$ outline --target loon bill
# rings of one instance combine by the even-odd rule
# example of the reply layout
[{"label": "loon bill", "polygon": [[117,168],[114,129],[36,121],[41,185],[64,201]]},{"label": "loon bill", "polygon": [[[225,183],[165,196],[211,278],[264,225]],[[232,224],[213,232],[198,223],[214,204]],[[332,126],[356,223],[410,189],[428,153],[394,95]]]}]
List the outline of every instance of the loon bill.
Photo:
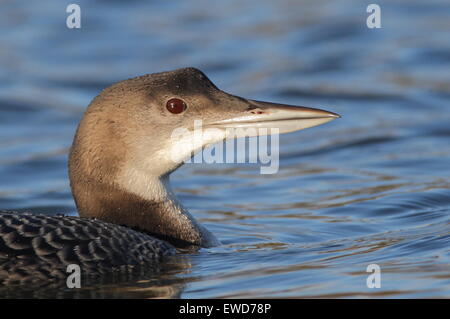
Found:
[{"label": "loon bill", "polygon": [[221,244],[208,230],[198,223],[180,203],[170,188],[169,175],[181,165],[183,161],[206,145],[224,140],[225,135],[219,134],[200,143],[193,143],[191,148],[180,147],[180,160],[175,162],[169,153],[172,146],[171,133],[177,127],[192,128],[194,121],[200,119],[210,127],[221,128],[238,127],[267,127],[276,128],[282,133],[296,131],[328,122],[339,117],[337,114],[317,109],[250,100],[232,95],[219,90],[202,72],[194,68],[185,68],[172,71],[145,75],[119,82],[103,90],[89,105],[78,127],[69,155],[69,171],[71,188],[80,217],[58,216],[4,211],[0,212],[0,282],[12,282],[24,280],[30,276],[42,278],[58,277],[68,264],[78,264],[83,272],[102,273],[158,262],[165,256],[174,254],[177,248],[194,247],[209,247]]}]

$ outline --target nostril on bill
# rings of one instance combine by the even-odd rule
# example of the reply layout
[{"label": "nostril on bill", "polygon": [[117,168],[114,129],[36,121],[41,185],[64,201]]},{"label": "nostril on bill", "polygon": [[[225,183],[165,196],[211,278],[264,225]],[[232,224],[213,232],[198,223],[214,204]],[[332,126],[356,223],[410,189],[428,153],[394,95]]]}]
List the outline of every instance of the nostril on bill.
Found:
[{"label": "nostril on bill", "polygon": [[255,106],[251,105],[250,104],[246,110],[248,112],[252,114],[263,114],[264,112],[259,108]]}]

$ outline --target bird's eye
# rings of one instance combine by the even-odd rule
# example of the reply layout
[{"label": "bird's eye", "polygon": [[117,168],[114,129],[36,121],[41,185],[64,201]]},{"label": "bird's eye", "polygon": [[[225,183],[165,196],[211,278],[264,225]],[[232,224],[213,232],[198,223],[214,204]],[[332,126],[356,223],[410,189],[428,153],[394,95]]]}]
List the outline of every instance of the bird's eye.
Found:
[{"label": "bird's eye", "polygon": [[179,114],[183,112],[187,109],[187,105],[186,104],[183,100],[177,98],[173,98],[169,100],[168,100],[166,104],[166,107],[168,111],[174,114]]}]

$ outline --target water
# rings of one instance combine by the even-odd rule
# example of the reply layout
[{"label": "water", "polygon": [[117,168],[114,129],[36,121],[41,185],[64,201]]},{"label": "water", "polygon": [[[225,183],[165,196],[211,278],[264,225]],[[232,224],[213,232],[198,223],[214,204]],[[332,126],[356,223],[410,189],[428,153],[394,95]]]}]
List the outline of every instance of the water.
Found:
[{"label": "water", "polygon": [[[382,29],[368,29],[365,25],[367,1],[251,1],[134,1],[130,3],[92,1],[76,1],[82,8],[82,30],[70,30],[65,27],[65,2],[44,1],[34,4],[3,1],[0,19],[0,208],[40,212],[77,214],[68,183],[66,166],[68,149],[76,126],[87,104],[103,88],[116,81],[142,74],[188,66],[200,67],[221,89],[250,98],[323,108],[342,114],[343,118],[319,127],[281,136],[280,172],[274,175],[260,175],[258,165],[230,164],[222,165],[190,164],[177,171],[172,178],[174,187],[185,206],[223,242],[223,246],[185,254],[147,278],[94,287],[87,296],[212,298],[230,297],[450,297],[450,142],[450,71],[449,3],[445,1],[377,1],[382,9]],[[382,272],[381,289],[368,289],[366,266],[378,263]],[[45,296],[83,296],[83,291],[75,291],[48,289]]]}]

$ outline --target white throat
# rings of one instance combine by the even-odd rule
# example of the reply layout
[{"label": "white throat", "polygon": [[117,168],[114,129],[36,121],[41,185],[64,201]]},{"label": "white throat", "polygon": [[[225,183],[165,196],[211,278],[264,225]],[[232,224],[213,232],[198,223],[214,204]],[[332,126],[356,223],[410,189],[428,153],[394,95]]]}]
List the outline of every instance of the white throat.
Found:
[{"label": "white throat", "polygon": [[217,246],[221,244],[206,228],[199,224],[191,214],[182,206],[172,189],[170,184],[169,173],[160,177],[151,176],[133,167],[125,167],[122,172],[118,176],[115,181],[121,189],[138,196],[146,201],[159,203],[165,207],[164,212],[166,218],[176,224],[179,229],[183,229],[187,226],[192,233],[199,231],[203,247],[208,247]]}]

